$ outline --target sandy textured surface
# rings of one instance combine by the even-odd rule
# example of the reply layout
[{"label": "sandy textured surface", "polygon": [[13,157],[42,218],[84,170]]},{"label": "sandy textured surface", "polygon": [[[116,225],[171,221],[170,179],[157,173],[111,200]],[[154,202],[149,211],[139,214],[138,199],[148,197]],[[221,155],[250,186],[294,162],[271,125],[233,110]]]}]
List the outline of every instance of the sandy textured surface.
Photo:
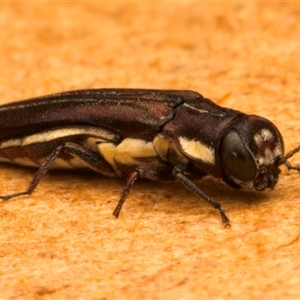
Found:
[{"label": "sandy textured surface", "polygon": [[[0,204],[0,299],[300,299],[300,246],[299,235],[300,213],[300,174],[283,170],[280,180],[274,191],[256,192],[233,190],[220,182],[211,178],[196,182],[198,186],[222,204],[232,222],[232,228],[224,230],[217,212],[176,182],[168,184],[144,181],[136,183],[118,221],[111,216],[125,181],[75,173],[49,173],[32,196],[21,198]],[[300,101],[300,5],[296,3],[45,3],[0,3],[0,102],[5,103],[40,95],[81,88],[124,87],[196,90],[222,105],[267,117],[277,125],[284,137],[287,151],[300,143],[299,105]],[[23,190],[35,173],[32,169],[1,165],[0,189],[2,194]],[[300,154],[291,160],[300,165]]]}]

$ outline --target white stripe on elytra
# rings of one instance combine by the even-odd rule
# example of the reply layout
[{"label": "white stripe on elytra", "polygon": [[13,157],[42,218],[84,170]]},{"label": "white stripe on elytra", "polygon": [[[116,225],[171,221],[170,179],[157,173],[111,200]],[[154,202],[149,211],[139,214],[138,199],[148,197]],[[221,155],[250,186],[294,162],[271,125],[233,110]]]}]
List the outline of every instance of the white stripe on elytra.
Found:
[{"label": "white stripe on elytra", "polygon": [[5,142],[0,143],[0,148],[3,148],[19,146],[25,146],[36,143],[41,143],[46,142],[60,138],[77,135],[85,135],[91,137],[95,137],[99,139],[99,141],[111,141],[113,142],[118,140],[119,136],[107,130],[102,129],[97,127],[87,127],[81,126],[83,127],[71,127],[49,130],[41,132],[26,136],[22,138],[13,139],[4,141]]}]

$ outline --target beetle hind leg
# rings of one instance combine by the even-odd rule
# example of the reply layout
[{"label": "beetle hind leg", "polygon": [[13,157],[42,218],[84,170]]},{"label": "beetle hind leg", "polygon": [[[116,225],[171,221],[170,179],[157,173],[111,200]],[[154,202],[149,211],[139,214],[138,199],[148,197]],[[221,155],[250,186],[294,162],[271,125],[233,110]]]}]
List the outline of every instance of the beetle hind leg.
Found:
[{"label": "beetle hind leg", "polygon": [[205,200],[212,206],[219,211],[222,221],[222,223],[226,226],[224,227],[230,226],[230,221],[223,209],[222,209],[220,204],[213,199],[211,198],[207,195],[201,190],[191,181],[184,175],[186,169],[186,165],[179,165],[175,167],[174,168],[172,174],[187,188],[197,195],[204,199]]},{"label": "beetle hind leg", "polygon": [[0,199],[4,200],[8,200],[12,198],[24,195],[31,195],[43,177],[47,172],[51,166],[58,157],[63,152],[67,153],[79,158],[86,163],[86,167],[93,170],[103,174],[107,176],[114,176],[115,174],[113,170],[110,165],[105,162],[103,158],[96,153],[91,150],[84,147],[78,144],[67,142],[55,148],[51,153],[45,160],[41,165],[30,183],[25,191],[21,192],[18,192],[7,195],[0,196]]}]

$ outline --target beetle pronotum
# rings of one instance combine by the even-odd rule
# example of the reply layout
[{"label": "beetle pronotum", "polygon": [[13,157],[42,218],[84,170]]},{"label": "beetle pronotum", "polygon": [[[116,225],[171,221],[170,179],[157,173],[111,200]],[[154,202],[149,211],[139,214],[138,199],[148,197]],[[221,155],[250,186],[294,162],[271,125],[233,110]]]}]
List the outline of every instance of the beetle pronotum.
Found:
[{"label": "beetle pronotum", "polygon": [[0,161],[38,167],[38,171],[25,191],[0,196],[4,200],[23,195],[31,194],[50,167],[61,168],[88,168],[110,177],[127,177],[127,181],[113,215],[118,217],[124,202],[135,180],[142,178],[154,180],[167,180],[176,179],[193,192],[201,197],[218,210],[225,225],[230,225],[229,220],[219,203],[208,196],[189,179],[200,179],[207,174],[220,179],[233,188],[247,187],[261,191],[269,188],[273,189],[277,183],[280,171],[279,166],[284,164],[290,169],[300,170],[300,167],[289,164],[288,159],[300,150],[300,145],[284,156],[284,146],[282,137],[276,126],[266,119],[255,115],[247,115],[238,111],[221,107],[193,91],[130,89],[92,89],[60,93],[0,106]]}]

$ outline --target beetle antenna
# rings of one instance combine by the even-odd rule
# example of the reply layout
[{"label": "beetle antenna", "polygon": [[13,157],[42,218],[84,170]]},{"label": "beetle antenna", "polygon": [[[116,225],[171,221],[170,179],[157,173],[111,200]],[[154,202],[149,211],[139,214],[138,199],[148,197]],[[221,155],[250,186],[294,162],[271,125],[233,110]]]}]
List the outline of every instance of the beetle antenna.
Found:
[{"label": "beetle antenna", "polygon": [[299,171],[300,171],[300,166],[292,166],[288,160],[290,158],[296,153],[300,151],[300,145],[298,145],[298,146],[289,152],[282,158],[279,160],[278,165],[280,165],[285,164],[288,169],[289,170],[293,169]]}]

